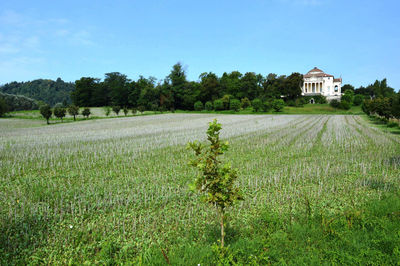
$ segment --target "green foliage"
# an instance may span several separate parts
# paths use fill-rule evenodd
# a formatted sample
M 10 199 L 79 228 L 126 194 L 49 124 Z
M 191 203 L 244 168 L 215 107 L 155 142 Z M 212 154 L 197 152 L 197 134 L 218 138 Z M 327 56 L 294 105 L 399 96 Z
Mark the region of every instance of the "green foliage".
M 104 112 L 107 117 L 110 115 L 111 111 L 111 107 L 109 106 L 104 106 L 103 108 Z
M 0 92 L 17 95 L 21 95 L 38 101 L 42 101 L 52 106 L 59 102 L 71 103 L 70 95 L 74 88 L 74 84 L 65 82 L 59 78 L 56 81 L 44 79 L 40 79 L 26 82 L 13 82 L 0 86 Z M 36 106 L 35 108 L 25 109 L 14 109 L 17 110 L 31 110 L 39 108 Z
M 0 99 L 3 99 L 7 107 L 7 111 L 31 110 L 36 110 L 38 109 L 38 105 L 36 101 L 32 99 L 22 95 L 14 95 L 0 92 Z
M 224 110 L 224 105 L 222 101 L 223 100 L 218 100 L 220 99 L 216 100 L 215 100 L 213 105 L 215 110 L 217 111 L 222 110 Z
M 113 112 L 118 116 L 119 113 L 121 109 L 121 107 L 117 105 L 116 105 L 112 107 Z
M 345 94 L 341 96 L 341 102 L 346 102 L 351 105 L 353 101 L 353 98 L 351 94 L 347 93 L 347 95 L 345 92 Z
M 90 108 L 86 108 L 88 107 L 84 108 L 83 112 L 82 110 L 82 115 L 87 118 L 89 118 L 89 117 L 91 113 Z
M 49 124 L 49 120 L 53 113 L 50 106 L 47 104 L 43 105 L 41 105 L 39 111 L 40 109 L 40 114 L 46 119 L 47 123 L 48 124 Z
M 267 100 L 263 102 L 262 106 L 262 110 L 263 112 L 267 112 L 271 110 L 273 105 L 272 106 L 272 102 L 271 100 Z
M 2 100 L 4 99 L 0 97 L 0 117 L 2 117 L 8 110 L 8 108 L 4 100 Z
M 392 103 L 393 99 L 387 98 L 383 98 L 379 97 L 371 100 L 364 100 L 362 107 L 362 109 L 367 115 L 376 114 L 380 116 L 385 118 L 387 120 L 392 116 L 394 116 L 393 111 L 395 111 L 395 109 L 393 109 Z
M 239 188 L 235 186 L 235 182 L 238 176 L 236 170 L 232 168 L 230 164 L 223 164 L 221 160 L 218 157 L 224 154 L 229 147 L 227 142 L 223 143 L 220 140 L 220 136 L 221 124 L 217 123 L 216 118 L 213 122 L 209 123 L 209 127 L 207 131 L 207 140 L 211 143 L 208 149 L 201 144 L 195 141 L 187 144 L 195 153 L 196 159 L 190 161 L 190 165 L 197 168 L 200 172 L 199 176 L 195 180 L 194 186 L 202 196 L 202 200 L 207 203 L 216 207 L 221 219 L 221 247 L 224 247 L 224 217 L 226 209 L 234 204 L 237 200 L 243 200 L 242 192 Z
M 233 100 L 233 96 L 231 95 L 225 94 L 227 95 L 224 95 L 221 99 L 221 100 L 223 104 L 223 109 L 225 110 L 229 110 L 230 108 L 230 102 L 232 98 Z
M 214 109 L 213 103 L 211 101 L 207 101 L 205 104 L 205 110 L 210 111 Z
M 250 100 L 246 97 L 244 98 L 242 98 L 241 101 L 241 107 L 244 109 L 246 109 L 251 106 L 251 104 Z
M 353 105 L 356 106 L 360 106 L 362 103 L 364 99 L 364 96 L 359 94 L 358 94 L 354 96 L 353 101 Z
M 75 105 L 70 105 L 68 108 L 68 113 L 72 116 L 73 116 L 74 121 L 76 120 L 76 116 L 79 115 L 79 107 Z
M 284 109 L 285 104 L 283 100 L 281 99 L 275 99 L 272 103 L 272 107 L 274 110 L 274 111 L 278 112 L 282 111 L 283 107 Z
M 339 108 L 345 110 L 350 110 L 351 106 L 351 105 L 348 101 L 342 100 L 339 104 Z
M 340 102 L 338 100 L 334 99 L 330 101 L 330 106 L 334 108 L 339 108 L 340 106 Z
M 234 110 L 236 112 L 240 110 L 241 102 L 239 100 L 235 99 L 231 99 L 230 101 L 230 105 L 229 106 L 230 110 Z
M 141 106 L 138 106 L 138 111 L 143 114 L 144 111 L 146 110 L 144 106 L 143 105 L 139 105 Z
M 56 117 L 61 119 L 61 121 L 62 121 L 66 114 L 66 110 L 61 103 L 59 103 L 55 105 L 54 110 L 54 114 Z
M 202 111 L 204 108 L 203 103 L 201 101 L 197 101 L 194 105 L 194 109 L 197 111 Z
M 127 116 L 127 115 L 129 111 L 129 110 L 125 105 L 123 108 L 124 115 Z
M 253 111 L 256 112 L 260 111 L 262 109 L 263 105 L 262 101 L 260 100 L 262 99 L 254 99 L 252 102 Z

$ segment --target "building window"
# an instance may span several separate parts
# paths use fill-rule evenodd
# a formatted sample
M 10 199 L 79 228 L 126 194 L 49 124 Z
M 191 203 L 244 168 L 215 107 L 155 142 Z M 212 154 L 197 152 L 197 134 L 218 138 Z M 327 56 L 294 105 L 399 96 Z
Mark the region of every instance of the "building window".
M 338 88 L 337 84 L 334 88 L 334 91 L 337 92 L 338 92 Z

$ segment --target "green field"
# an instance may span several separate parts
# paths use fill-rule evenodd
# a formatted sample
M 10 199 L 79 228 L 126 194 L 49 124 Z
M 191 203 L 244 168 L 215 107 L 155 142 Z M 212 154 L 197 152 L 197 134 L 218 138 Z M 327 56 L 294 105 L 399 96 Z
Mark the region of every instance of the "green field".
M 93 119 L 71 123 L 59 123 L 47 126 L 44 120 L 7 118 L 0 120 L 0 264 L 94 264 L 171 265 L 194 265 L 235 264 L 242 265 L 275 264 L 362 264 L 383 265 L 400 263 L 400 136 L 383 131 L 361 115 L 311 115 L 316 107 L 306 105 L 303 110 L 313 109 L 309 115 L 237 115 L 180 113 L 110 119 Z M 188 141 L 198 140 L 205 141 L 207 125 L 214 117 L 223 124 L 222 139 L 230 141 L 230 149 L 224 156 L 239 172 L 239 186 L 244 190 L 245 200 L 229 210 L 225 256 L 215 247 L 219 238 L 219 225 L 214 209 L 200 202 L 198 195 L 188 189 L 197 172 L 186 164 L 193 154 L 184 147 Z M 286 107 L 285 113 L 299 110 Z M 320 106 L 328 111 L 330 106 Z

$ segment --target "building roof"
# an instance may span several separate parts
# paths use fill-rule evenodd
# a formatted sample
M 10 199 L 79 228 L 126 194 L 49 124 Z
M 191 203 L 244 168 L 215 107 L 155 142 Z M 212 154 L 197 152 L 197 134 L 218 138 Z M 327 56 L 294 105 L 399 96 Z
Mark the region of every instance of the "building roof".
M 327 74 L 325 73 L 321 70 L 316 67 L 314 67 L 314 68 L 310 70 L 307 74 L 304 75 L 305 78 L 314 77 L 334 77 L 333 75 Z
M 337 82 L 342 82 L 342 78 L 336 78 L 332 81 Z

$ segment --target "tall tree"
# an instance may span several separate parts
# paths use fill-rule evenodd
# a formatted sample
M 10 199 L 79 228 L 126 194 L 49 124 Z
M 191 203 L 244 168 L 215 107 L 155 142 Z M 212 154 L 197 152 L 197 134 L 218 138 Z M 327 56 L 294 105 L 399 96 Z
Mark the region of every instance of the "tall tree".
M 173 94 L 175 109 L 183 109 L 183 103 L 186 89 L 185 88 L 187 84 L 186 74 L 181 63 L 177 62 L 173 67 L 170 73 L 167 78 L 171 85 L 171 89 L 173 93 Z
M 201 92 L 200 93 L 200 97 L 202 102 L 211 101 L 213 101 L 217 99 L 222 96 L 219 93 L 220 84 L 217 75 L 211 72 L 208 73 L 204 72 L 199 76 L 200 80 L 200 88 Z
M 107 73 L 105 74 L 105 78 L 103 84 L 107 89 L 110 93 L 111 99 L 113 105 L 126 106 L 130 105 L 129 104 L 129 90 L 130 86 L 129 85 L 130 81 L 131 80 L 127 79 L 127 76 L 118 72 L 110 72 L 112 73 Z
M 91 106 L 92 104 L 92 99 L 93 93 L 98 85 L 99 85 L 99 79 L 90 77 L 83 77 L 80 79 L 75 81 L 75 88 L 71 93 L 71 97 L 73 101 L 74 104 L 78 106 Z
M 293 73 L 287 77 L 284 83 L 284 85 L 282 93 L 287 99 L 294 100 L 300 97 L 302 92 L 301 88 L 303 81 L 303 75 L 299 73 L 295 72 L 297 73 Z

